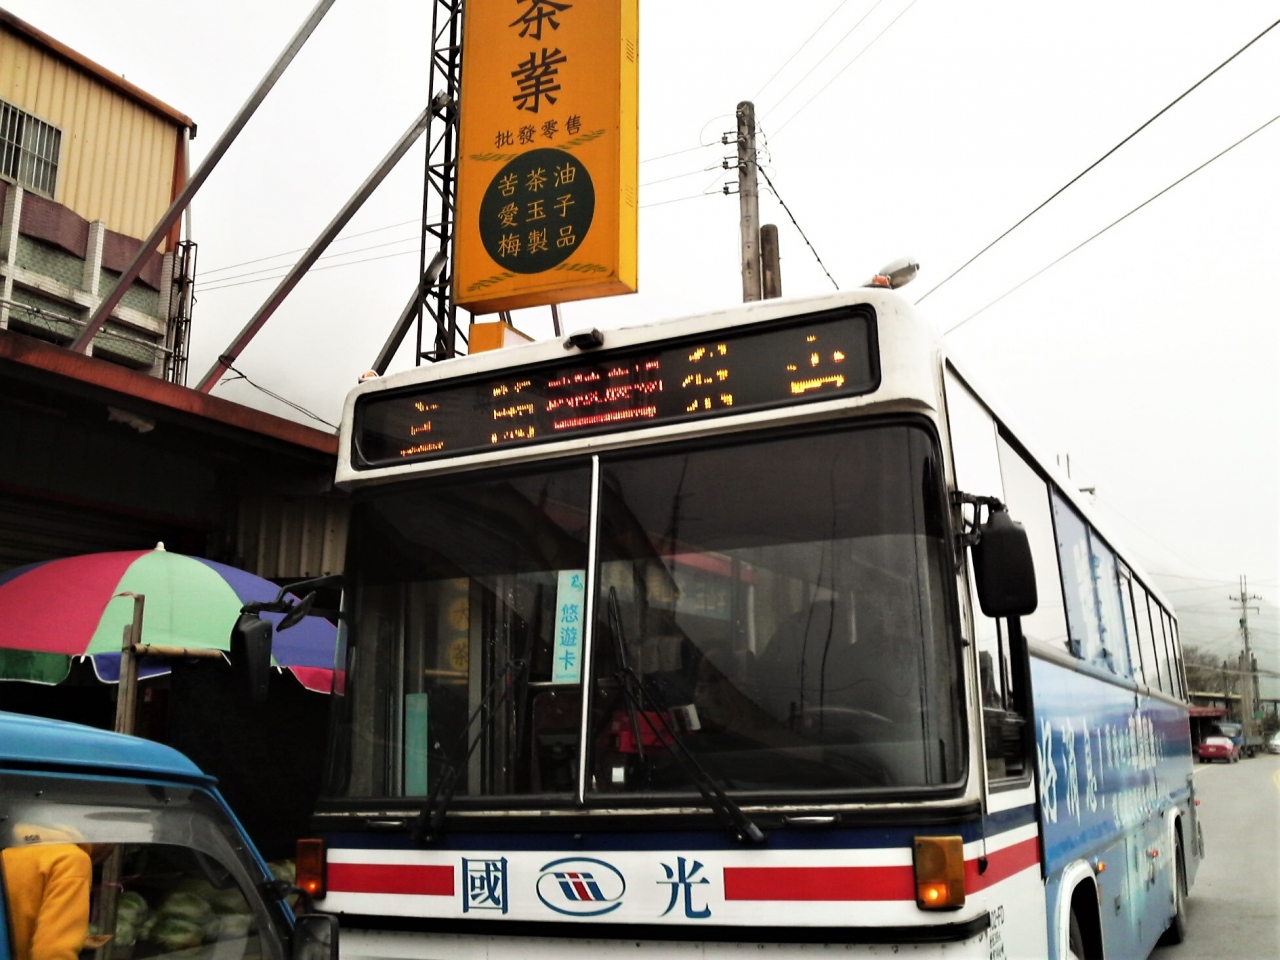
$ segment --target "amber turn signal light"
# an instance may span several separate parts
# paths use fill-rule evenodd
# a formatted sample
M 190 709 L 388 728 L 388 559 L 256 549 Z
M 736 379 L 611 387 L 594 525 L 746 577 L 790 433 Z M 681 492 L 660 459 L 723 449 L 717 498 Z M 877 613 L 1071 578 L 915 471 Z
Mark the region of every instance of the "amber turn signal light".
M 917 905 L 922 909 L 944 909 L 957 908 L 965 904 L 965 872 L 962 837 L 957 836 L 915 837 L 913 843 L 913 862 Z
M 318 899 L 326 896 L 326 856 L 325 841 L 320 839 L 301 839 L 297 841 L 296 860 L 296 885 L 313 898 Z

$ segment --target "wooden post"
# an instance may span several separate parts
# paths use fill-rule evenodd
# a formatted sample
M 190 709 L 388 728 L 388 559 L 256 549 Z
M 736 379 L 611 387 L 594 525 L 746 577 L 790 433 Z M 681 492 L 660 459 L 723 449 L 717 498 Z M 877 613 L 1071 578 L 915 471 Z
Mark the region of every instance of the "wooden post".
M 782 287 L 780 271 L 780 256 L 778 232 L 776 225 L 768 224 L 760 227 L 763 299 L 777 298 L 782 296 Z
M 744 303 L 761 300 L 760 239 L 758 200 L 755 115 L 753 102 L 744 101 L 737 104 L 737 137 L 740 213 L 741 265 Z
M 133 616 L 131 624 L 125 627 L 123 633 L 115 726 L 115 731 L 119 733 L 133 734 L 135 726 L 138 676 L 136 646 L 141 644 L 145 597 L 141 595 L 133 595 Z

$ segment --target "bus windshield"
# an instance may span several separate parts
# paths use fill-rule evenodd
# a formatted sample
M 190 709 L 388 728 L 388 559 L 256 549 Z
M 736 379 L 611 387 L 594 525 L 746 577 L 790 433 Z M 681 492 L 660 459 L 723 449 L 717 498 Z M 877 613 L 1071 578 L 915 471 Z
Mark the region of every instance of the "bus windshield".
M 457 806 L 543 807 L 684 801 L 697 794 L 671 743 L 677 738 L 723 789 L 761 802 L 799 793 L 835 799 L 956 785 L 964 777 L 956 616 L 946 597 L 951 566 L 942 473 L 935 440 L 924 428 L 900 423 L 663 449 L 630 450 L 505 473 L 469 474 L 376 488 L 357 502 L 353 517 L 350 571 L 355 574 L 347 686 L 331 762 L 328 792 L 337 797 L 422 797 L 455 763 Z M 641 696 L 628 695 L 627 670 L 635 672 Z

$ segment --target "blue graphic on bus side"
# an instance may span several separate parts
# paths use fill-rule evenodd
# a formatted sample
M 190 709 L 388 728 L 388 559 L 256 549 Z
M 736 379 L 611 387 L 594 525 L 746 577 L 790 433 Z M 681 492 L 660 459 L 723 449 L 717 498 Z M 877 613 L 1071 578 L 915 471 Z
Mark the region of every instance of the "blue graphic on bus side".
M 621 906 L 626 884 L 623 874 L 613 865 L 601 860 L 591 858 L 573 857 L 552 861 L 543 866 L 535 888 L 540 901 L 551 910 L 569 916 L 593 917 L 610 913 Z

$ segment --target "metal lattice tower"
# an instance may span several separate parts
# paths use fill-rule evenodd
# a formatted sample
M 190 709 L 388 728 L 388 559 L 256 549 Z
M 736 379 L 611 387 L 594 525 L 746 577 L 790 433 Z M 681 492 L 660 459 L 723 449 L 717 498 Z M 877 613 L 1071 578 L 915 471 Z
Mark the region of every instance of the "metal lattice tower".
M 465 336 L 459 333 L 452 293 L 452 249 L 455 213 L 458 140 L 458 100 L 461 70 L 461 43 L 464 0 L 433 0 L 431 36 L 431 67 L 428 93 L 432 114 L 426 135 L 427 140 L 421 235 L 420 278 L 415 359 L 415 365 L 451 358 L 457 354 L 459 339 L 465 344 Z M 444 256 L 443 269 L 432 270 L 432 260 Z

